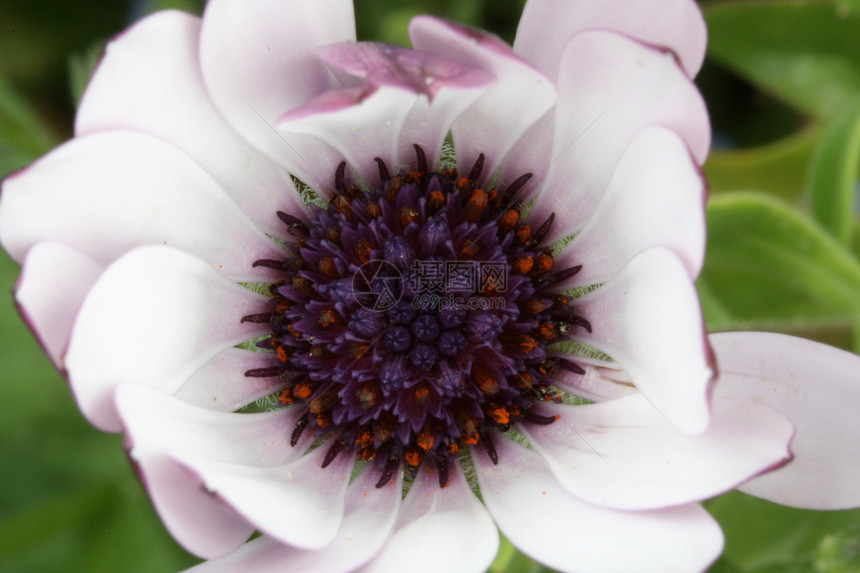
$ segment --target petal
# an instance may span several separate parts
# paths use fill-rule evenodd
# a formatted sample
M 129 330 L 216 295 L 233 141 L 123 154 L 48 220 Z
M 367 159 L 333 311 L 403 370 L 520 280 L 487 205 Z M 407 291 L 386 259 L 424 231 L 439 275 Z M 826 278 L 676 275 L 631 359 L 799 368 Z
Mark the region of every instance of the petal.
M 445 57 L 491 71 L 499 80 L 479 98 L 454 124 L 452 129 L 458 166 L 463 170 L 470 169 L 482 152 L 486 157 L 484 173 L 491 178 L 504 156 L 539 118 L 547 112 L 556 101 L 556 90 L 548 78 L 519 57 L 500 39 L 485 32 L 455 24 L 429 16 L 420 16 L 412 20 L 409 31 L 413 45 L 419 49 L 432 51 Z
M 265 231 L 278 235 L 284 235 L 283 223 L 276 216 L 277 210 L 301 214 L 304 207 L 287 172 L 260 153 L 227 124 L 211 101 L 204 85 L 198 58 L 198 47 L 201 23 L 199 18 L 178 11 L 163 11 L 142 20 L 106 46 L 104 56 L 88 86 L 76 116 L 76 135 L 80 136 L 102 131 L 118 129 L 148 133 L 171 143 L 199 162 L 230 194 L 234 199 Z
M 104 268 L 76 250 L 59 243 L 43 242 L 37 244 L 27 253 L 15 291 L 15 299 L 22 315 L 56 366 L 62 368 L 61 357 L 67 346 L 73 322 L 87 293 Z
M 473 450 L 473 458 L 484 502 L 504 535 L 520 550 L 550 567 L 566 572 L 670 571 L 674 573 L 703 571 L 722 552 L 722 534 L 716 522 L 698 505 L 689 505 L 657 510 L 630 512 L 601 508 L 579 500 L 563 488 L 552 475 L 538 454 L 507 439 L 501 438 L 495 441 L 500 464 L 494 465 L 482 451 Z
M 0 241 L 18 262 L 35 243 L 47 240 L 62 242 L 105 266 L 135 247 L 148 244 L 168 244 L 197 255 L 236 280 L 259 281 L 262 275 L 251 267 L 253 260 L 282 257 L 282 251 L 240 211 L 223 189 L 195 162 L 175 148 L 151 136 L 128 132 L 105 132 L 72 140 L 56 149 L 24 170 L 4 181 L 0 217 Z
M 322 549 L 334 541 L 343 521 L 350 474 L 354 461 L 353 453 L 343 453 L 325 468 L 320 467 L 329 447 L 324 444 L 315 450 L 284 466 L 264 467 L 220 462 L 185 453 L 173 453 L 170 457 L 191 472 L 206 491 L 222 500 L 261 531 L 279 541 L 306 550 Z
M 555 77 L 563 49 L 572 36 L 586 30 L 603 29 L 617 32 L 644 42 L 673 50 L 691 78 L 701 67 L 705 54 L 706 32 L 704 19 L 696 3 L 691 0 L 662 0 L 658 2 L 647 0 L 613 0 L 598 2 L 586 0 L 528 0 L 521 18 L 514 46 L 517 52 L 536 64 L 550 76 Z
M 699 92 L 679 67 L 671 54 L 662 52 L 609 32 L 595 31 L 579 34 L 570 41 L 563 53 L 558 87 L 559 101 L 555 110 L 555 129 L 550 165 L 531 218 L 540 223 L 552 212 L 565 215 L 563 223 L 556 225 L 548 240 L 561 238 L 581 229 L 595 208 L 608 183 L 621 155 L 642 128 L 649 125 L 662 125 L 677 132 L 690 149 L 697 162 L 702 163 L 709 149 L 710 131 L 707 110 Z
M 248 350 L 231 347 L 220 352 L 208 361 L 175 391 L 175 396 L 187 402 L 215 410 L 231 412 L 271 394 L 284 386 L 284 382 L 277 378 L 246 377 L 244 373 L 251 369 L 270 366 L 273 361 L 273 353 Z
M 287 136 L 274 131 L 274 123 L 282 114 L 339 85 L 316 53 L 316 47 L 355 39 L 353 6 L 350 0 L 212 0 L 207 3 L 201 35 L 200 54 L 203 77 L 213 100 L 226 119 L 241 135 L 292 173 L 317 190 L 329 189 L 340 157 L 324 142 L 305 136 Z
M 398 131 L 390 137 L 398 142 L 397 155 L 393 157 L 381 156 L 394 166 L 409 170 L 414 164 L 414 145 L 421 146 L 432 169 L 437 163 L 442 144 L 456 118 L 486 91 L 486 87 L 495 81 L 493 74 L 458 59 L 448 59 L 431 52 L 415 50 L 380 43 L 363 42 L 321 48 L 320 55 L 333 68 L 366 80 L 373 86 L 395 87 L 427 97 L 418 97 Z
M 545 426 L 522 424 L 520 429 L 537 451 L 542 454 L 554 475 L 564 487 L 578 498 L 591 504 L 626 510 L 655 509 L 700 501 L 726 492 L 751 477 L 788 461 L 792 457 L 787 447 L 793 434 L 793 426 L 784 416 L 769 408 L 751 403 L 725 399 L 713 403 L 713 418 L 705 434 L 693 437 L 677 432 L 641 394 L 597 404 L 582 406 L 547 405 L 540 408 L 540 414 L 560 417 L 553 423 Z
M 811 509 L 824 510 L 855 508 L 860 506 L 860 452 L 857 447 L 860 425 L 856 412 L 856 405 L 860 399 L 860 356 L 808 340 L 773 333 L 737 332 L 711 335 L 710 339 L 717 357 L 720 373 L 715 389 L 715 396 L 725 396 L 766 404 L 786 414 L 796 427 L 796 434 L 792 444 L 793 461 L 778 470 L 754 479 L 740 488 L 745 492 L 782 504 Z
M 237 414 L 217 412 L 186 404 L 174 398 L 141 386 L 126 384 L 116 389 L 116 406 L 123 426 L 130 455 L 159 515 L 172 535 L 191 552 L 206 557 L 222 556 L 239 547 L 255 528 L 222 500 L 202 488 L 199 480 L 169 456 L 188 453 L 228 462 L 269 466 L 284 464 L 299 457 L 309 444 L 311 437 L 307 436 L 295 447 L 290 447 L 288 429 L 294 425 L 301 413 L 296 409 L 282 409 L 272 413 L 254 414 Z
M 447 486 L 440 489 L 438 476 L 430 464 L 424 464 L 404 501 L 395 531 L 378 556 L 365 567 L 360 569 L 361 573 L 383 573 L 405 571 L 412 573 L 451 571 L 480 573 L 486 570 L 493 560 L 499 545 L 498 534 L 494 524 L 484 508 L 472 492 L 458 463 L 452 466 Z
M 256 573 L 280 573 L 286 571 L 300 571 L 304 573 L 344 573 L 355 570 L 369 560 L 385 543 L 396 520 L 401 503 L 402 473 L 382 488 L 376 488 L 375 483 L 379 478 L 378 473 L 367 466 L 349 486 L 344 521 L 334 541 L 325 548 L 318 550 L 303 550 L 283 544 L 268 536 L 263 536 L 248 543 L 232 554 L 222 559 L 206 562 L 188 571 L 195 573 L 233 573 L 237 571 L 252 571 Z
M 265 325 L 239 322 L 243 316 L 260 312 L 268 308 L 266 298 L 231 282 L 200 259 L 171 248 L 153 246 L 136 249 L 120 259 L 103 273 L 84 301 L 74 326 L 65 360 L 71 386 L 82 412 L 92 424 L 105 431 L 119 431 L 119 423 L 112 399 L 113 390 L 121 383 L 141 384 L 172 394 L 202 365 L 221 350 L 265 333 Z
M 682 431 L 691 434 L 699 434 L 706 430 L 709 418 L 708 391 L 713 372 L 709 366 L 709 357 L 702 318 L 695 289 L 686 270 L 675 255 L 661 248 L 652 248 L 638 255 L 614 277 L 601 287 L 574 301 L 574 308 L 594 327 L 591 335 L 577 329 L 575 337 L 607 354 L 630 376 L 633 382 L 668 420 Z
M 421 145 L 431 166 L 436 166 L 442 143 L 450 128 L 450 122 L 476 99 L 493 77 L 487 72 L 425 52 L 378 43 L 362 42 L 328 46 L 319 50 L 321 57 L 333 68 L 367 80 L 367 85 L 327 93 L 282 116 L 277 125 L 278 130 L 310 134 L 326 141 L 341 153 L 369 186 L 376 186 L 380 181 L 374 158 L 381 157 L 393 172 L 413 169 L 415 153 L 413 145 Z
M 592 217 L 556 259 L 560 269 L 582 264 L 582 270 L 566 283 L 559 284 L 559 288 L 602 283 L 613 276 L 634 256 L 650 247 L 663 247 L 673 251 L 683 263 L 691 279 L 695 279 L 703 264 L 705 241 L 705 183 L 699 170 L 681 139 L 670 130 L 656 126 L 643 129 L 624 153 Z

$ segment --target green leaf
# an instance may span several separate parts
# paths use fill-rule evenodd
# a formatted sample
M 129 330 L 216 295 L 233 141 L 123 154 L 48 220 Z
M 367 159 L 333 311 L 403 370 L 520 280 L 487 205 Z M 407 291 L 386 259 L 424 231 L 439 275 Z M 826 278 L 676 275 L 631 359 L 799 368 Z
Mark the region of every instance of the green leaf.
M 832 326 L 851 331 L 860 312 L 860 266 L 849 250 L 835 240 L 814 222 L 782 202 L 765 195 L 752 193 L 733 193 L 713 197 L 708 207 L 709 241 L 704 268 L 699 283 L 706 319 L 711 330 L 756 328 L 797 333 L 798 329 L 819 329 Z
M 734 491 L 705 503 L 707 509 L 719 522 L 726 536 L 724 554 L 713 571 L 754 573 L 775 572 L 822 572 L 839 570 L 816 566 L 827 562 L 850 563 L 854 556 L 848 533 L 855 532 L 860 524 L 860 510 L 825 512 L 797 509 L 768 502 L 739 492 Z
M 75 105 L 78 106 L 85 90 L 102 56 L 104 46 L 104 42 L 96 42 L 88 48 L 69 57 L 68 64 L 68 69 L 72 99 Z
M 742 2 L 713 2 L 703 6 L 709 32 L 709 57 L 801 110 L 822 118 L 833 117 L 860 95 L 860 20 L 844 1 L 838 7 L 835 1 L 811 0 L 751 0 Z
M 813 212 L 816 220 L 840 241 L 847 245 L 852 243 L 854 219 L 853 209 L 858 170 L 860 163 L 860 97 L 852 105 L 836 117 L 826 131 L 816 152 L 810 177 Z
M 802 132 L 767 145 L 742 149 L 714 149 L 703 166 L 712 193 L 753 189 L 775 195 L 789 201 L 796 201 L 801 197 L 806 189 L 805 184 L 810 162 L 820 134 L 817 129 L 807 129 Z
M 0 74 L 0 148 L 3 152 L 0 161 L 0 176 L 4 175 L 10 171 L 24 165 L 36 157 L 44 153 L 57 144 L 58 138 L 52 131 L 41 119 L 32 108 Z M 6 157 L 7 153 L 15 154 L 14 160 Z

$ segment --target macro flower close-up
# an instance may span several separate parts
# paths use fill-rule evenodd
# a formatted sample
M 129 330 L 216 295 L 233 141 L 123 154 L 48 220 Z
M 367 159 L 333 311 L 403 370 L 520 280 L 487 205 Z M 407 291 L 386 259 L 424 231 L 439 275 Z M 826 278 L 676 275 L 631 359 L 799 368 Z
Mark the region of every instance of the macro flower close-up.
M 75 113 L 74 137 L 3 180 L 0 198 L 0 244 L 22 268 L 13 292 L 18 310 L 68 384 L 83 417 L 102 432 L 121 433 L 128 459 L 168 533 L 201 562 L 192 572 L 488 571 L 503 542 L 557 572 L 706 571 L 724 551 L 724 532 L 702 503 L 735 489 L 778 504 L 815 510 L 860 508 L 860 459 L 853 403 L 860 397 L 860 358 L 847 351 L 787 334 L 709 331 L 695 283 L 705 263 L 708 183 L 702 169 L 711 148 L 712 130 L 704 98 L 693 82 L 705 58 L 707 32 L 701 8 L 692 0 L 527 0 L 511 46 L 492 33 L 425 14 L 408 22 L 410 47 L 357 39 L 352 0 L 209 0 L 201 17 L 170 9 L 147 15 L 107 42 Z

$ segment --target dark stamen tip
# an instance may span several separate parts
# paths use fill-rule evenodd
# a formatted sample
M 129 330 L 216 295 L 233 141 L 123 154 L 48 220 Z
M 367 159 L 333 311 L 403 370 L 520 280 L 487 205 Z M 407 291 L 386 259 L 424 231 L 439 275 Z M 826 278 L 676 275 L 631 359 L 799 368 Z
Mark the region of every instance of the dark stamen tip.
M 553 283 L 557 283 L 565 281 L 579 273 L 582 268 L 582 265 L 578 265 L 557 272 L 552 275 L 551 282 Z
M 374 161 L 377 163 L 380 177 L 381 182 L 386 182 L 390 180 L 390 174 L 386 164 L 381 158 L 375 156 Z
M 449 479 L 449 463 L 448 458 L 443 456 L 437 459 L 437 470 L 439 481 L 440 488 L 443 488 L 447 486 Z
M 239 323 L 244 323 L 248 322 L 252 323 L 263 324 L 269 323 L 272 317 L 273 317 L 273 313 L 257 313 L 259 314 L 254 314 L 243 316 Z
M 290 235 L 304 237 L 306 237 L 311 233 L 306 224 L 298 218 L 282 211 L 277 211 L 276 213 L 279 219 L 287 225 L 287 231 Z
M 547 416 L 541 415 L 531 411 L 532 410 L 527 410 L 523 415 L 522 419 L 533 424 L 540 425 L 548 425 L 554 422 L 557 418 L 554 416 Z
M 533 173 L 526 173 L 515 180 L 506 188 L 504 195 L 506 201 L 510 201 L 514 200 L 519 192 L 528 182 L 533 177 Z
M 574 362 L 570 361 L 566 359 L 558 359 L 558 366 L 563 369 L 576 374 L 580 375 L 584 375 L 586 372 L 584 368 L 578 364 Z
M 388 484 L 391 480 L 400 462 L 399 455 L 394 454 L 388 458 L 378 481 L 375 486 L 378 490 Z
M 532 238 L 536 245 L 541 243 L 545 237 L 549 234 L 555 219 L 555 214 L 553 211 L 549 216 L 540 226 L 533 235 Z
M 262 267 L 269 268 L 280 271 L 286 270 L 285 262 L 281 260 L 265 259 L 260 259 L 252 263 L 252 268 Z
M 482 436 L 482 443 L 489 457 L 494 465 L 498 465 L 499 458 L 496 450 L 494 442 L 489 431 Z
M 321 467 L 324 468 L 328 467 L 344 449 L 346 445 L 346 440 L 340 439 L 335 440 L 327 452 Z
M 426 156 L 424 150 L 418 145 L 414 143 L 413 148 L 415 149 L 417 158 L 417 169 L 420 173 L 424 174 L 428 173 L 428 164 Z
M 260 378 L 264 378 L 277 377 L 285 370 L 281 367 L 266 367 L 262 368 L 258 368 L 247 370 L 244 374 L 245 377 Z
M 298 420 L 291 434 L 290 443 L 292 447 L 295 447 L 298 443 L 301 436 L 303 432 L 309 423 L 307 413 Z
M 592 327 L 589 321 L 583 317 L 575 315 L 570 317 L 570 322 L 585 329 L 589 334 L 592 333 Z
M 335 188 L 337 192 L 342 193 L 346 192 L 345 179 L 345 174 L 346 162 L 342 161 L 338 166 L 336 171 L 335 178 Z
M 481 176 L 484 166 L 485 161 L 485 157 L 482 152 L 478 157 L 469 174 L 468 178 L 473 184 L 477 184 L 477 183 Z

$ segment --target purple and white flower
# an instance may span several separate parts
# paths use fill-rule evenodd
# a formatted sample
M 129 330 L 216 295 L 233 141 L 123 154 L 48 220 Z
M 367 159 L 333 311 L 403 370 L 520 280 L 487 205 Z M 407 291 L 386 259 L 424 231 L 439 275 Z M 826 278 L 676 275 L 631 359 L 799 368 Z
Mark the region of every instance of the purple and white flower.
M 491 34 L 424 15 L 411 21 L 412 49 L 356 40 L 350 0 L 210 0 L 203 18 L 168 11 L 148 17 L 109 43 L 78 110 L 75 138 L 4 181 L 0 203 L 0 243 L 24 267 L 15 294 L 23 315 L 69 383 L 84 416 L 102 431 L 125 432 L 128 453 L 166 526 L 183 547 L 208 560 L 195 571 L 485 571 L 497 553 L 499 528 L 519 549 L 559 571 L 701 571 L 720 554 L 721 529 L 697 503 L 737 487 L 780 503 L 827 510 L 860 505 L 856 418 L 848 408 L 860 394 L 856 355 L 782 335 L 738 332 L 707 337 L 694 286 L 704 255 L 706 186 L 700 171 L 711 141 L 706 107 L 691 80 L 705 56 L 705 24 L 693 0 L 528 0 L 513 49 Z M 242 409 L 269 396 L 279 403 L 271 412 L 247 413 Z

